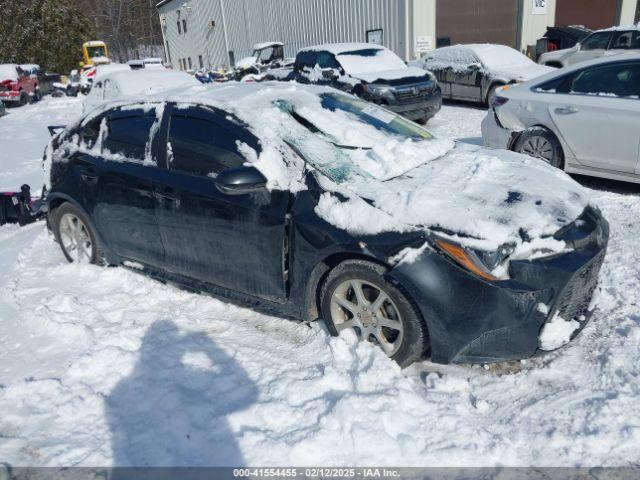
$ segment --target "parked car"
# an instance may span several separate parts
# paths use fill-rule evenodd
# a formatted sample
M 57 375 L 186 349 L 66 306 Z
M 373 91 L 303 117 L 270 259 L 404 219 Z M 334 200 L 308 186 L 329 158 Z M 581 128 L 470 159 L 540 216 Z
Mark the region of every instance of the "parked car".
M 485 145 L 496 148 L 504 148 L 541 158 L 556 167 L 568 172 L 640 183 L 640 54 L 623 54 L 599 59 L 574 65 L 517 86 L 498 91 L 491 108 L 482 124 L 482 129 Z
M 13 64 L 2 64 L 0 67 L 0 100 L 9 105 L 24 105 L 30 101 L 36 101 L 41 98 L 41 94 L 36 77 L 29 74 L 23 70 L 20 66 Z
M 145 65 L 143 60 L 135 59 L 137 60 L 131 60 L 127 62 L 127 64 L 130 68 L 132 70 L 137 70 L 142 69 L 146 66 Z
M 607 244 L 608 225 L 580 184 L 541 161 L 511 152 L 492 151 L 435 137 L 411 121 L 356 97 L 325 87 L 273 83 L 229 84 L 112 103 L 81 118 L 54 138 L 45 156 L 51 176 L 48 196 L 49 224 L 68 261 L 119 264 L 275 314 L 303 321 L 322 318 L 333 335 L 349 330 L 378 346 L 403 366 L 430 352 L 432 362 L 488 362 L 527 357 L 563 345 L 587 323 L 590 302 Z
M 489 104 L 495 90 L 503 85 L 525 81 L 539 76 L 551 71 L 549 67 L 540 66 L 521 53 L 507 46 L 490 44 L 469 44 L 443 47 L 428 53 L 421 59 L 412 63 L 433 73 L 441 86 L 443 98 L 476 102 Z
M 363 99 L 380 105 L 411 120 L 425 123 L 441 109 L 441 92 L 438 83 L 433 75 L 418 68 L 408 66 L 394 53 L 385 47 L 368 43 L 347 43 L 345 44 L 327 44 L 305 48 L 298 52 L 292 70 L 269 70 L 268 75 L 281 80 L 330 86 L 356 95 Z
M 284 44 L 281 42 L 264 42 L 253 45 L 253 55 L 241 59 L 235 63 L 235 74 L 236 80 L 240 80 L 247 74 L 258 75 L 263 73 L 270 68 L 276 68 L 288 66 L 293 63 L 293 59 L 284 57 Z
M 26 74 L 30 75 L 37 80 L 41 96 L 42 95 L 46 95 L 52 92 L 54 83 L 60 82 L 60 74 L 46 71 L 36 64 L 24 64 L 19 66 Z
M 640 24 L 633 27 L 617 27 L 595 31 L 571 48 L 548 52 L 541 55 L 538 61 L 541 64 L 556 67 L 563 67 L 577 63 L 595 59 L 603 56 L 634 51 L 640 54 Z
M 568 49 L 573 47 L 578 43 L 584 40 L 587 36 L 594 31 L 583 26 L 573 25 L 572 26 L 558 27 L 551 26 L 547 28 L 544 36 L 536 42 L 536 50 L 537 60 L 544 53 Z
M 117 70 L 112 73 L 100 74 L 96 76 L 92 89 L 85 99 L 83 105 L 83 111 L 86 112 L 106 102 L 120 99 L 140 97 L 145 95 L 156 94 L 161 92 L 178 88 L 187 88 L 201 84 L 195 77 L 183 72 L 166 70 L 149 70 L 143 69 L 134 71 L 128 70 Z
M 143 59 L 144 68 L 147 69 L 159 69 L 163 70 L 167 68 L 164 65 L 162 58 L 148 57 Z

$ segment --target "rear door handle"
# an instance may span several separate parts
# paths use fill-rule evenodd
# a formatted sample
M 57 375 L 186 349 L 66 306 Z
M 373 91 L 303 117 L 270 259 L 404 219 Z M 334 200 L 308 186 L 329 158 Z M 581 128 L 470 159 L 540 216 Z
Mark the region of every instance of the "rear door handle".
M 574 107 L 559 107 L 554 110 L 556 114 L 561 115 L 569 115 L 573 114 L 578 113 L 578 109 Z

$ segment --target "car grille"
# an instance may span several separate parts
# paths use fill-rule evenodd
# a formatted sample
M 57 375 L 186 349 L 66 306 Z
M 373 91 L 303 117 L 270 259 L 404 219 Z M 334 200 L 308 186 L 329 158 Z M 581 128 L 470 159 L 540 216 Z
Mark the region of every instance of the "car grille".
M 599 272 L 604 259 L 605 251 L 603 250 L 587 264 L 574 275 L 572 279 L 562 292 L 557 308 L 558 315 L 565 320 L 584 320 L 583 316 L 586 316 L 595 289 L 597 284 Z
M 429 82 L 422 84 L 408 88 L 396 89 L 394 93 L 395 93 L 395 97 L 398 104 L 409 104 L 424 101 L 424 97 L 432 93 L 434 86 L 434 82 Z

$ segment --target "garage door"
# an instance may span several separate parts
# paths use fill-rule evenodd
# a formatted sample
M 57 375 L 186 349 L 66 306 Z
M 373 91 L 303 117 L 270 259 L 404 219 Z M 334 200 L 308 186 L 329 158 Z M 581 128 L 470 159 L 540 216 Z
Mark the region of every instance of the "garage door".
M 516 47 L 517 27 L 517 1 L 513 0 L 437 0 L 436 9 L 436 31 L 439 46 L 461 43 L 497 43 Z
M 579 25 L 583 25 L 593 29 L 607 28 L 617 24 L 617 8 L 618 0 L 557 0 L 556 9 L 556 19 L 555 24 L 558 26 Z

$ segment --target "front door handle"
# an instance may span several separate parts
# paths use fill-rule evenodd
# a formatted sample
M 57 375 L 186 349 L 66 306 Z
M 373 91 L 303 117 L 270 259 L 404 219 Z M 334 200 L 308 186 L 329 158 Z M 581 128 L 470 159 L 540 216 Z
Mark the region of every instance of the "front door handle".
M 569 115 L 573 114 L 578 113 L 578 109 L 574 107 L 559 107 L 554 110 L 556 114 L 561 115 Z

